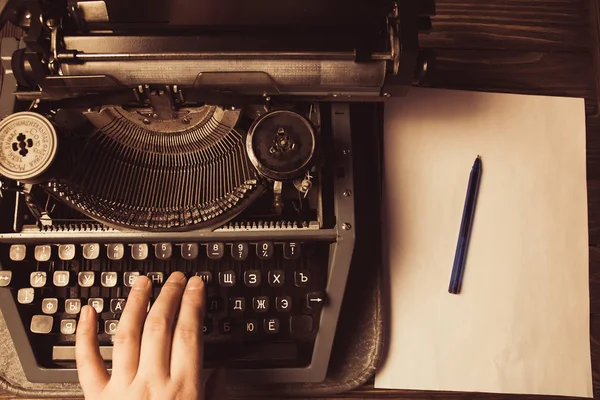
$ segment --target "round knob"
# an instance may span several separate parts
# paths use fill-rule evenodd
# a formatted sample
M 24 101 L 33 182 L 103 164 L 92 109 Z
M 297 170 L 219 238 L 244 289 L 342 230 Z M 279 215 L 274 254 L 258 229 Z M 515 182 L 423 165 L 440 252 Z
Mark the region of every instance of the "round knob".
M 44 117 L 34 112 L 19 112 L 6 117 L 0 124 L 0 175 L 10 179 L 26 182 L 33 182 L 48 170 L 56 155 L 58 138 L 54 126 Z
M 277 110 L 264 115 L 255 121 L 248 134 L 246 144 L 248 155 L 252 163 L 261 174 L 269 179 L 278 180 L 294 179 L 303 175 L 305 169 L 314 155 L 316 142 L 314 129 L 309 121 L 298 113 L 287 110 Z

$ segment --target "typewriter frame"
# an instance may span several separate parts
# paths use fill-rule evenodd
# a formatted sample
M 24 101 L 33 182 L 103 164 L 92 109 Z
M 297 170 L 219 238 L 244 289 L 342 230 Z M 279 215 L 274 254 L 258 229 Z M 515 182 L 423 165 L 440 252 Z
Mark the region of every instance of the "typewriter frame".
M 308 85 L 298 88 L 278 91 L 277 82 L 266 81 L 266 90 L 250 94 L 261 100 L 268 94 L 291 97 L 301 96 L 303 101 L 323 101 L 331 104 L 331 124 L 334 155 L 331 166 L 344 172 L 333 174 L 333 205 L 336 222 L 333 228 L 324 229 L 251 231 L 203 230 L 184 232 L 147 232 L 110 230 L 103 232 L 72 232 L 25 230 L 18 233 L 0 233 L 0 243 L 37 244 L 41 241 L 59 244 L 83 240 L 104 243 L 121 242 L 132 243 L 215 241 L 251 241 L 264 238 L 266 233 L 274 241 L 291 239 L 330 242 L 327 283 L 325 288 L 327 301 L 320 314 L 319 330 L 314 344 L 310 366 L 299 368 L 236 369 L 228 371 L 231 378 L 239 382 L 259 383 L 308 382 L 322 382 L 326 376 L 349 271 L 355 248 L 355 218 L 353 152 L 351 139 L 350 102 L 379 102 L 388 97 L 404 94 L 410 85 L 422 78 L 427 69 L 430 55 L 419 49 L 417 32 L 430 29 L 430 20 L 424 16 L 435 13 L 433 1 L 396 1 L 396 7 L 390 18 L 390 47 L 384 52 L 378 51 L 372 54 L 347 50 L 340 52 L 326 51 L 307 53 L 313 59 L 330 58 L 345 65 L 364 65 L 364 60 L 371 63 L 371 71 L 379 72 L 374 80 L 377 84 L 364 85 L 360 82 L 350 82 L 338 87 L 334 86 L 323 89 Z M 43 383 L 78 382 L 77 370 L 62 368 L 53 369 L 42 367 L 38 364 L 10 290 L 0 288 L 0 305 L 26 376 L 30 381 Z M 17 75 L 42 87 L 43 91 L 26 89 L 37 85 L 25 85 L 12 96 L 0 96 L 0 118 L 14 112 L 15 100 L 73 99 L 85 93 L 85 83 L 80 88 L 76 75 L 85 76 L 82 70 L 72 76 L 46 76 L 33 68 L 25 74 L 23 66 L 16 65 Z M 13 72 L 12 56 L 15 51 L 27 47 L 40 45 L 33 34 L 27 43 L 10 38 L 2 39 L 1 58 L 5 73 L 1 93 L 12 93 L 17 86 L 17 80 Z M 75 65 L 77 58 L 93 62 L 103 56 L 102 52 L 78 53 L 69 48 L 59 49 L 55 39 L 52 47 L 55 61 Z M 112 82 L 96 73 L 89 73 L 86 77 L 96 87 Z M 108 85 L 105 93 L 131 96 L 131 90 L 123 94 L 122 87 Z M 283 60 L 301 62 L 306 54 L 290 53 Z M 194 59 L 210 58 L 216 55 L 210 52 L 193 54 Z M 168 47 L 176 39 L 167 38 L 161 46 Z M 236 54 L 236 56 L 254 57 L 254 54 Z M 185 59 L 190 55 L 182 54 L 177 59 Z M 274 54 L 264 53 L 267 60 Z M 130 56 L 124 49 L 121 56 Z M 105 61 L 115 59 L 112 54 Z M 161 53 L 158 48 L 151 53 Z
M 321 312 L 318 333 L 314 344 L 311 363 L 305 368 L 234 369 L 229 371 L 231 378 L 243 382 L 279 383 L 284 382 L 321 382 L 326 375 L 349 270 L 353 254 L 355 238 L 354 232 L 353 165 L 350 117 L 350 107 L 348 103 L 331 103 L 331 125 L 335 156 L 334 167 L 343 173 L 335 174 L 333 178 L 334 191 L 333 199 L 336 222 L 334 228 L 329 229 L 288 231 L 280 230 L 237 232 L 201 230 L 186 232 L 165 232 L 157 233 L 132 231 L 80 232 L 50 232 L 28 231 L 0 234 L 0 243 L 36 244 L 43 237 L 44 241 L 60 244 L 80 239 L 102 243 L 109 243 L 116 240 L 131 243 L 169 241 L 175 242 L 213 240 L 226 241 L 234 239 L 248 241 L 263 238 L 266 231 L 273 240 L 309 240 L 330 242 L 328 279 L 326 287 L 327 301 Z M 26 376 L 32 382 L 48 383 L 53 382 L 78 382 L 77 369 L 40 367 L 37 362 L 10 289 L 2 288 L 0 292 L 0 305 Z M 16 85 L 10 63 L 11 55 L 18 45 L 14 39 L 2 39 L 2 58 L 5 74 L 2 90 L 11 90 L 9 85 Z M 1 101 L 0 111 L 13 110 L 15 97 L 8 97 L 10 101 Z

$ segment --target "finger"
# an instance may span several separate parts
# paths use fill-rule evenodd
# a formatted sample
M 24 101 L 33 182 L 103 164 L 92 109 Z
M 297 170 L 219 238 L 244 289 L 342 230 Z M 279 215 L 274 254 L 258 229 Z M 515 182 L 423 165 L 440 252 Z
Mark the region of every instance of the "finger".
M 146 376 L 151 377 L 164 378 L 170 376 L 170 365 L 173 329 L 175 317 L 180 304 L 186 281 L 185 275 L 180 272 L 176 272 L 171 275 L 162 288 L 160 294 L 151 309 L 148 315 L 144 326 L 140 358 L 140 372 Z
M 146 317 L 151 291 L 151 282 L 146 276 L 140 276 L 136 281 L 130 292 L 126 305 L 121 316 L 113 344 L 114 345 L 113 356 L 113 371 L 112 375 L 114 379 L 125 384 L 131 383 L 137 373 L 140 355 L 141 338 L 144 321 Z
M 214 369 L 206 383 L 205 388 L 205 400 L 226 400 L 227 398 L 226 384 L 225 383 L 226 379 L 225 368 L 219 367 Z
M 205 310 L 205 292 L 204 283 L 201 278 L 195 276 L 190 279 L 183 294 L 179 314 L 174 333 L 171 360 L 171 376 L 177 379 L 182 380 L 192 379 L 199 383 L 201 378 L 203 355 L 203 346 L 202 329 Z
M 76 362 L 79 380 L 85 394 L 102 392 L 109 379 L 109 375 L 106 369 L 99 350 L 97 332 L 97 313 L 91 306 L 86 306 L 82 308 L 76 332 Z

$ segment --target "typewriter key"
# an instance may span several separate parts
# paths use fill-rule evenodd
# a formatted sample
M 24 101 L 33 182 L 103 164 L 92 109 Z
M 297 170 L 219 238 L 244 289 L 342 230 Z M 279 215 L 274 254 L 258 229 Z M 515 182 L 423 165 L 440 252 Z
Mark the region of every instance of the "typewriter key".
M 50 167 L 56 156 L 58 139 L 56 131 L 52 124 L 45 117 L 33 112 L 18 112 L 7 117 L 0 124 L 0 174 L 8 178 L 29 183 L 36 183 L 43 180 L 42 176 Z
M 53 325 L 54 321 L 52 316 L 44 315 L 34 315 L 31 320 L 30 329 L 32 333 L 43 334 L 48 334 L 52 332 Z
M 9 254 L 9 258 L 13 261 L 22 261 L 25 259 L 26 253 L 26 245 L 14 244 L 10 246 Z

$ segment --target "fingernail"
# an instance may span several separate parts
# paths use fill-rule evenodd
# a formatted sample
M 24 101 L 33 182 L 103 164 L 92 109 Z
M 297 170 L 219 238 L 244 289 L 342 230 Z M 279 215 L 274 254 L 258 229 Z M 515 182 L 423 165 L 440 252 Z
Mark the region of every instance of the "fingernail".
M 174 283 L 178 283 L 183 282 L 186 278 L 186 276 L 181 272 L 178 271 L 171 274 L 168 280 Z
M 204 286 L 204 282 L 201 278 L 197 276 L 192 276 L 194 277 L 191 277 L 186 287 L 186 290 L 198 290 L 203 288 Z
M 149 278 L 145 276 L 139 276 L 136 280 L 134 284 L 133 289 L 141 290 L 145 289 L 149 287 L 151 283 Z

